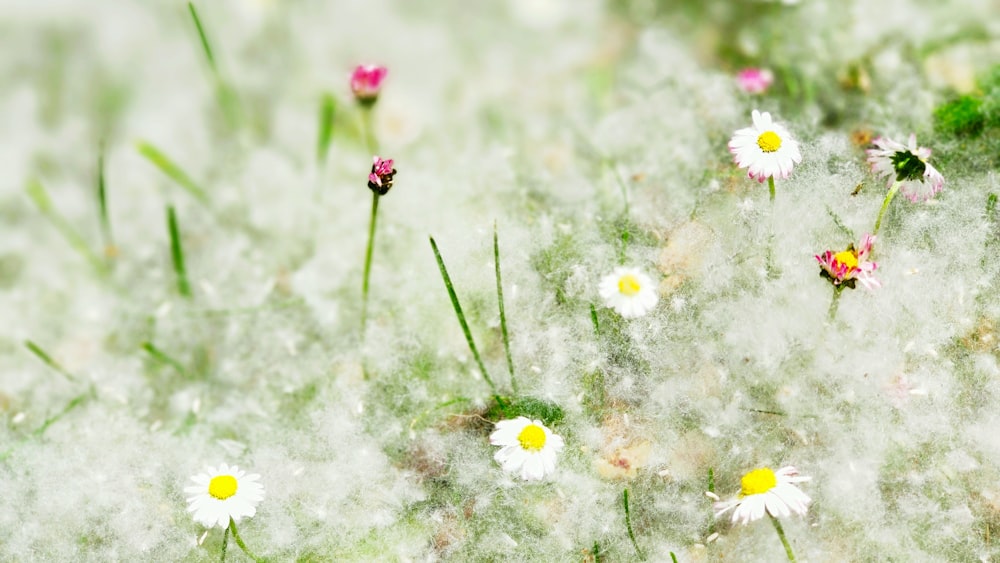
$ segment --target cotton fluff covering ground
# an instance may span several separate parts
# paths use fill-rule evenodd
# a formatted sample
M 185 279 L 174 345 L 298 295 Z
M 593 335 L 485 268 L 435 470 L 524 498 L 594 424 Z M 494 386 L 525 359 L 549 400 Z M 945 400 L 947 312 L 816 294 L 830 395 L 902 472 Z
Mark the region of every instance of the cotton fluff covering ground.
M 979 560 L 997 556 L 1000 444 L 996 439 L 996 222 L 987 211 L 987 193 L 1000 191 L 994 171 L 931 133 L 933 107 L 980 68 L 966 61 L 997 60 L 997 29 L 988 27 L 990 3 L 822 2 L 752 4 L 752 18 L 694 3 L 679 12 L 666 3 L 514 2 L 467 10 L 457 3 L 232 1 L 198 5 L 220 66 L 242 103 L 237 127 L 225 122 L 185 5 L 171 2 L 10 3 L 0 24 L 4 180 L 0 181 L 0 308 L 9 320 L 0 331 L 0 499 L 0 554 L 15 560 L 217 560 L 222 537 L 191 522 L 181 490 L 204 465 L 227 461 L 261 474 L 268 496 L 240 531 L 255 552 L 277 560 L 527 560 L 634 559 L 620 499 L 627 486 L 636 541 L 650 560 L 778 560 L 782 548 L 766 523 L 738 529 L 714 520 L 706 491 L 711 468 L 719 495 L 735 494 L 742 474 L 758 466 L 796 465 L 814 480 L 802 487 L 814 500 L 808 518 L 784 524 L 800 559 Z M 567 440 L 557 473 L 543 484 L 523 484 L 498 469 L 488 444 L 490 395 L 458 328 L 425 236 L 435 235 L 491 375 L 509 393 L 496 301 L 492 246 L 493 221 L 498 225 L 513 360 L 521 393 L 559 406 L 565 415 L 551 427 Z M 868 173 L 850 134 L 864 128 L 900 139 L 917 130 L 922 143 L 972 166 L 934 160 L 949 182 L 930 204 L 892 203 L 877 250 L 882 290 L 844 292 L 835 322 L 825 320 L 832 293 L 811 256 L 858 240 L 872 226 L 885 186 Z M 392 69 L 375 117 L 383 152 L 397 161 L 396 187 L 381 203 L 368 333 L 358 337 L 360 279 L 370 197 L 363 183 L 371 157 L 363 150 L 345 82 L 350 67 L 365 60 Z M 769 204 L 766 189 L 733 167 L 724 144 L 755 108 L 770 112 L 797 136 L 804 160 Z M 32 178 L 43 183 L 59 213 L 100 253 L 93 188 L 99 139 L 105 139 L 111 221 L 119 252 L 112 275 L 98 276 L 24 194 Z M 627 322 L 600 308 L 596 336 L 590 314 L 599 278 L 623 262 L 660 277 L 660 305 L 651 315 Z M 783 67 L 784 90 L 755 100 L 735 90 L 732 64 L 759 60 Z M 210 193 L 210 205 L 198 202 L 137 153 L 138 139 L 159 147 Z M 178 211 L 194 297 L 177 295 L 164 216 L 167 203 Z M 326 168 L 315 165 L 316 114 L 323 90 L 339 100 L 334 138 Z M 71 375 L 58 374 L 24 347 L 36 342 Z M 146 343 L 170 357 L 176 366 L 147 352 Z

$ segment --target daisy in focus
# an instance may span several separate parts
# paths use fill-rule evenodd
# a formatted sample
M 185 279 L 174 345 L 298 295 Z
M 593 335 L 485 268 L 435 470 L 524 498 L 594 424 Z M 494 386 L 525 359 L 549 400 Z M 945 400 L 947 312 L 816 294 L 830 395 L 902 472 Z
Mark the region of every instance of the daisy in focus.
M 731 522 L 745 525 L 763 517 L 766 513 L 775 518 L 787 517 L 794 513 L 802 516 L 806 514 L 808 505 L 812 500 L 794 484 L 811 480 L 811 477 L 800 476 L 794 467 L 788 466 L 775 471 L 768 468 L 758 468 L 744 475 L 741 480 L 741 491 L 735 500 L 715 502 L 716 518 L 733 509 Z
M 932 152 L 929 148 L 917 146 L 915 134 L 910 134 L 907 146 L 886 137 L 876 138 L 873 142 L 876 148 L 867 150 L 867 161 L 876 175 L 886 177 L 890 190 L 896 187 L 913 203 L 930 199 L 943 188 L 944 178 L 928 161 Z
M 217 468 L 207 467 L 205 472 L 190 477 L 196 485 L 187 487 L 183 490 L 190 495 L 187 499 L 189 512 L 193 512 L 193 519 L 209 528 L 216 526 L 224 528 L 230 525 L 230 520 L 237 522 L 244 517 L 253 517 L 256 512 L 256 506 L 264 497 L 264 487 L 256 481 L 261 477 L 256 474 L 247 474 L 236 466 L 231 467 L 223 463 Z
M 875 289 L 881 287 L 880 281 L 872 274 L 877 268 L 877 263 L 869 260 L 876 237 L 866 234 L 862 239 L 858 248 L 851 244 L 845 250 L 838 252 L 828 250 L 819 255 L 814 255 L 821 268 L 821 275 L 827 279 L 835 286 L 848 287 L 855 290 L 856 283 L 860 282 L 866 289 Z
M 624 318 L 629 319 L 640 317 L 652 310 L 658 302 L 658 296 L 652 279 L 637 268 L 617 267 L 612 274 L 604 277 L 599 284 L 599 294 L 605 302 L 606 306 L 613 309 Z
M 786 178 L 790 175 L 795 164 L 799 163 L 802 159 L 798 144 L 785 127 L 772 121 L 771 115 L 767 112 L 762 113 L 753 109 L 752 114 L 753 125 L 736 131 L 727 146 L 734 157 L 735 163 L 741 168 L 748 168 L 748 177 L 757 179 L 761 183 L 768 179 L 773 199 L 774 190 L 773 185 L 775 177 Z
M 537 481 L 554 472 L 557 456 L 564 446 L 564 442 L 561 437 L 553 433 L 540 421 L 521 416 L 512 420 L 503 420 L 496 423 L 496 429 L 490 436 L 491 445 L 503 447 L 493 455 L 504 471 L 519 474 L 522 480 Z
M 740 89 L 749 94 L 761 94 L 767 91 L 774 81 L 774 75 L 769 69 L 753 68 L 747 68 L 740 71 L 737 75 L 737 83 Z

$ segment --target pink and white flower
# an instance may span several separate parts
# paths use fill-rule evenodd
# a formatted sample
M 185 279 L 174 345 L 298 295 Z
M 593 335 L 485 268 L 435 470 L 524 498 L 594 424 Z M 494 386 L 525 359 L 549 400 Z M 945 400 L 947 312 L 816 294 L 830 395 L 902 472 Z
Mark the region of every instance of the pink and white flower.
M 385 195 L 392 188 L 394 176 L 397 172 L 393 165 L 394 161 L 391 159 L 383 159 L 376 155 L 373 158 L 373 164 L 368 179 L 368 187 L 379 195 Z
M 737 83 L 741 90 L 750 94 L 761 94 L 767 91 L 774 81 L 774 76 L 771 70 L 764 68 L 747 68 L 740 71 L 737 75 Z
M 375 102 L 379 94 L 384 80 L 388 71 L 387 67 L 376 65 L 359 65 L 353 71 L 350 78 L 350 85 L 352 92 L 357 100 L 364 104 L 371 104 Z
M 910 134 L 907 146 L 886 137 L 876 138 L 873 142 L 876 148 L 867 150 L 867 161 L 876 175 L 885 176 L 890 187 L 896 182 L 900 183 L 899 191 L 913 203 L 930 199 L 943 188 L 944 178 L 928 161 L 932 152 L 929 148 L 917 146 L 915 134 Z
M 772 121 L 771 115 L 767 112 L 762 113 L 757 110 L 752 110 L 753 126 L 737 130 L 727 145 L 736 163 L 741 168 L 748 168 L 748 176 L 762 182 L 771 177 L 787 178 L 791 173 L 794 166 L 802 160 L 798 144 L 785 127 Z
M 876 239 L 873 235 L 865 234 L 856 250 L 852 243 L 846 250 L 838 252 L 828 250 L 821 254 L 815 256 L 821 268 L 821 275 L 829 280 L 836 286 L 844 286 L 854 289 L 858 281 L 867 289 L 875 289 L 881 287 L 881 282 L 872 274 L 877 268 L 877 263 L 870 261 L 871 249 Z

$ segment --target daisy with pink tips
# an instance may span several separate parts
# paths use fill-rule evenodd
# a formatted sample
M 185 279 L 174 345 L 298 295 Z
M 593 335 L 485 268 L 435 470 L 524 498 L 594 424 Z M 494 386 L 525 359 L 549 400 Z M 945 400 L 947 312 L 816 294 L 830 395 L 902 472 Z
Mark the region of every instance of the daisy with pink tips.
M 393 178 L 397 171 L 393 166 L 394 162 L 392 159 L 383 159 L 377 155 L 373 157 L 373 164 L 368 179 L 368 187 L 374 192 L 381 196 L 386 194 L 391 188 L 393 184 Z
M 912 202 L 926 201 L 942 190 L 945 177 L 928 162 L 931 155 L 931 149 L 924 147 L 918 147 L 915 134 L 911 134 L 906 145 L 885 137 L 876 138 L 873 142 L 876 148 L 866 150 L 868 157 L 867 161 L 875 175 L 887 177 L 887 186 L 891 189 L 897 182 L 899 191 Z
M 877 235 L 886 210 L 897 192 L 901 192 L 912 202 L 928 201 L 943 188 L 944 176 L 928 162 L 932 151 L 927 147 L 918 147 L 915 134 L 911 134 L 906 146 L 887 137 L 880 137 L 872 141 L 876 148 L 866 150 L 868 156 L 867 161 L 876 175 L 886 177 L 889 188 L 880 210 L 872 233 Z
M 856 249 L 852 243 L 846 250 L 835 252 L 827 249 L 824 253 L 814 256 L 821 268 L 821 275 L 826 278 L 837 288 L 847 287 L 854 289 L 858 282 L 867 289 L 872 290 L 881 287 L 881 283 L 873 274 L 878 264 L 870 260 L 871 253 L 876 237 L 866 233 Z
M 753 125 L 736 131 L 727 146 L 733 155 L 735 163 L 741 168 L 747 168 L 749 177 L 761 182 L 768 181 L 772 201 L 774 198 L 774 177 L 786 178 L 790 175 L 795 165 L 802 159 L 798 144 L 784 126 L 773 121 L 769 112 L 759 112 L 756 108 L 752 113 Z

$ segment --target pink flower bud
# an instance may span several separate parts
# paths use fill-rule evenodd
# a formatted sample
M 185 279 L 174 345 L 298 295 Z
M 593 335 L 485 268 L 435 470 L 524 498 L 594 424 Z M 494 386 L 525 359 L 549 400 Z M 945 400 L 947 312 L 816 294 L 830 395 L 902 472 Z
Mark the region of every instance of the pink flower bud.
M 740 89 L 749 94 L 760 94 L 766 92 L 772 84 L 774 80 L 773 73 L 768 69 L 748 68 L 740 71 L 737 75 L 737 81 Z
M 388 71 L 386 67 L 375 65 L 358 65 L 351 74 L 350 85 L 351 89 L 356 99 L 362 103 L 373 103 L 377 98 L 384 80 Z

